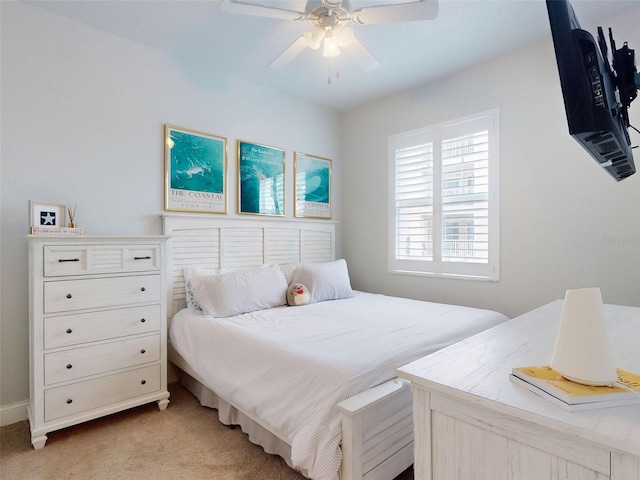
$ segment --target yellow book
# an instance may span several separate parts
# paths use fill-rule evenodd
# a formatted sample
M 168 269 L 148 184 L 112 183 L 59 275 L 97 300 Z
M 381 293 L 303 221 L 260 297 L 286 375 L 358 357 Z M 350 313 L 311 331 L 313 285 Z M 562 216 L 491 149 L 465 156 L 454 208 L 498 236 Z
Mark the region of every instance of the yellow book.
M 623 402 L 622 404 L 640 403 L 640 376 L 620 369 L 616 369 L 619 383 L 628 388 L 623 388 L 619 386 L 591 386 L 579 384 L 566 379 L 557 372 L 548 366 L 513 367 L 512 376 L 538 388 L 569 405 L 573 405 L 604 402 Z

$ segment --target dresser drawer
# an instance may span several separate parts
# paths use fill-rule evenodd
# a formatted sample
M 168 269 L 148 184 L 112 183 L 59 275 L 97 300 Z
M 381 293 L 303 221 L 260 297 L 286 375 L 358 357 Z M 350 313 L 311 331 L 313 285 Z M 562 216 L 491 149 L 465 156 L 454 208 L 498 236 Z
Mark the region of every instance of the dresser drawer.
M 88 272 L 87 263 L 88 247 L 78 246 L 44 246 L 44 276 L 71 275 L 83 274 Z
M 71 349 L 54 353 L 44 354 L 44 367 L 45 385 L 49 385 L 93 375 L 160 360 L 160 334 L 150 336 L 140 337 L 114 342 Z
M 118 402 L 159 391 L 161 383 L 161 377 L 160 364 L 146 367 L 61 387 L 45 390 L 44 397 L 45 408 L 44 412 L 45 422 L 112 404 Z
M 161 310 L 160 305 L 149 305 L 147 306 L 123 308 L 98 312 L 48 317 L 44 317 L 44 348 L 47 349 L 67 346 L 101 340 L 157 331 L 161 328 Z
M 139 276 L 101 278 L 95 279 L 65 280 L 44 282 L 44 313 L 51 313 L 71 311 L 92 308 L 98 308 L 156 302 L 160 302 L 161 292 L 161 286 L 160 275 L 141 275 Z
M 89 274 L 154 271 L 160 271 L 160 245 L 102 245 L 98 246 L 88 245 L 52 245 L 44 247 L 44 276 L 48 277 Z

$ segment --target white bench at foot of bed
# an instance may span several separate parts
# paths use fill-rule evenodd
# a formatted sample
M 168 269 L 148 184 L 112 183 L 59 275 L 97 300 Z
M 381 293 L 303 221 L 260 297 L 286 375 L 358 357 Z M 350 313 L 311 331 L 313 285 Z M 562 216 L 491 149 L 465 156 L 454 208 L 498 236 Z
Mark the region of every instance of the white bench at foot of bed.
M 391 480 L 413 464 L 413 438 L 412 399 L 409 381 L 395 378 L 352 397 L 338 404 L 342 414 L 342 444 L 343 458 L 341 470 L 341 480 Z

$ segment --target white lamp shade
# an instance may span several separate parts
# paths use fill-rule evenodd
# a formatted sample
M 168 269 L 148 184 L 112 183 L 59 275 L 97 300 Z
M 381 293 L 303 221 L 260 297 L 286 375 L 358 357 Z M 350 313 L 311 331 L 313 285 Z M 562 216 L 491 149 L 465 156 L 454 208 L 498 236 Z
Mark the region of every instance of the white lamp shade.
M 340 52 L 338 44 L 338 40 L 336 36 L 334 36 L 332 32 L 327 32 L 324 38 L 324 42 L 323 57 L 332 57 L 336 56 L 340 54 Z
M 550 366 L 564 377 L 578 383 L 590 385 L 613 385 L 617 380 L 616 370 L 612 358 L 608 333 L 605 325 L 603 305 L 600 288 L 583 288 L 566 291 L 565 299 L 554 351 L 551 360 Z
M 310 31 L 304 33 L 303 36 L 308 47 L 309 47 L 315 50 L 319 48 L 322 40 L 326 34 L 324 28 L 317 26 Z
M 342 29 L 336 33 L 334 28 L 334 34 L 336 34 L 338 39 L 338 43 L 339 47 L 345 47 L 349 45 L 353 40 L 355 36 L 352 28 L 347 27 Z

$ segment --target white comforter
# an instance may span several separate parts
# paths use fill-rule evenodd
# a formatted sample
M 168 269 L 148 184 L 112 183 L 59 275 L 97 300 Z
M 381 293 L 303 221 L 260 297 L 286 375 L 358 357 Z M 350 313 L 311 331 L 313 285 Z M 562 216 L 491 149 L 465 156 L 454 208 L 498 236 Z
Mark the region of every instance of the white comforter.
M 504 321 L 508 318 L 492 311 L 356 292 L 352 298 L 295 307 L 279 307 L 226 318 L 206 317 L 186 308 L 171 319 L 170 338 L 173 346 L 216 393 L 249 415 L 257 418 L 291 445 L 293 467 L 305 469 L 314 480 L 334 480 L 341 462 L 341 420 L 336 404 L 356 394 L 393 378 L 398 367 Z

